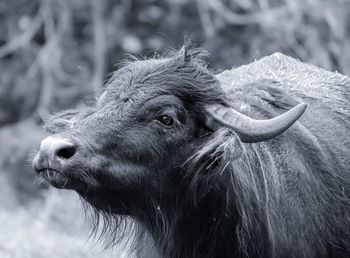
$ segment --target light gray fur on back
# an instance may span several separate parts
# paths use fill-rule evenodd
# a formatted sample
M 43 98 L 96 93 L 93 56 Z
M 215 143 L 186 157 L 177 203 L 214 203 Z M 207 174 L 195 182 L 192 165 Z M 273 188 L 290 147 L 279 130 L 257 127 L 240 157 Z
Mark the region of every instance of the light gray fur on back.
M 289 253 L 289 257 L 343 257 L 350 254 L 350 155 L 350 77 L 331 72 L 306 64 L 287 56 L 277 53 L 247 65 L 216 75 L 232 106 L 237 110 L 255 119 L 264 119 L 277 116 L 301 102 L 306 102 L 308 107 L 300 119 L 285 132 L 274 139 L 265 142 L 253 144 L 242 144 L 246 157 L 255 152 L 259 160 L 248 159 L 254 169 L 242 171 L 238 169 L 246 165 L 247 161 L 232 160 L 233 172 L 237 178 L 251 177 L 244 185 L 249 185 L 253 178 L 263 177 L 256 180 L 257 184 L 263 182 L 265 194 L 256 196 L 259 205 L 264 202 L 269 231 L 271 232 L 270 241 L 274 243 L 274 251 L 271 256 L 282 257 Z M 346 250 L 344 254 L 329 250 L 339 245 Z M 242 205 L 247 201 L 242 198 Z M 236 197 L 241 199 L 242 193 Z M 242 173 L 241 177 L 236 175 Z
M 217 75 L 222 87 L 232 101 L 235 108 L 248 115 L 259 118 L 259 114 L 256 114 L 251 108 L 252 101 L 259 105 L 265 105 L 263 101 L 269 98 L 274 102 L 285 102 L 285 100 L 281 100 L 280 95 L 276 96 L 264 88 L 259 86 L 260 82 L 273 81 L 289 96 L 299 102 L 306 102 L 308 107 L 305 113 L 301 118 L 299 122 L 307 128 L 308 132 L 317 138 L 322 138 L 321 145 L 324 140 L 330 145 L 334 145 L 334 149 L 341 149 L 339 155 L 350 155 L 350 78 L 337 72 L 330 72 L 312 65 L 307 64 L 295 59 L 279 53 L 275 53 L 250 64 L 239 67 L 235 69 L 229 70 Z M 350 174 L 350 158 L 347 160 L 342 159 Z M 291 107 L 297 103 L 282 103 L 286 105 L 286 109 Z M 254 89 L 247 89 L 251 84 L 255 84 Z

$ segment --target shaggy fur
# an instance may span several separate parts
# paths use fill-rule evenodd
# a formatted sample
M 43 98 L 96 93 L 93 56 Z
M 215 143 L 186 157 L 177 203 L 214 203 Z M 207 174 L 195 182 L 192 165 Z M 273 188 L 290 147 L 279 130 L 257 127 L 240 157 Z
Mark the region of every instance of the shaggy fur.
M 319 87 L 288 87 L 279 80 L 261 79 L 227 88 L 222 79 L 216 77 L 206 67 L 203 51 L 186 46 L 178 52 L 158 59 L 131 62 L 116 72 L 109 82 L 96 107 L 63 113 L 48 122 L 47 129 L 52 133 L 60 133 L 79 142 L 84 150 L 78 160 L 72 160 L 68 170 L 84 172 L 70 174 L 70 180 L 81 180 L 88 186 L 85 190 L 76 189 L 95 215 L 95 231 L 102 218 L 104 223 L 102 234 L 109 245 L 116 244 L 121 225 L 129 230 L 123 220 L 130 221 L 135 231 L 136 246 L 151 238 L 160 256 L 169 258 L 184 257 L 350 257 L 350 146 L 348 137 L 350 131 L 349 82 L 338 82 L 337 86 L 329 85 L 329 96 L 325 90 L 321 95 Z M 271 118 L 286 111 L 301 101 L 308 103 L 309 108 L 300 120 L 283 134 L 271 140 L 259 143 L 243 144 L 231 130 L 222 127 L 214 132 L 204 125 L 204 105 L 216 103 L 233 106 L 238 110 L 254 118 Z M 170 103 L 179 114 L 174 128 L 159 129 L 159 125 L 151 124 L 144 125 L 148 113 L 140 116 L 144 103 L 157 97 L 163 108 Z M 151 103 L 147 112 L 158 104 Z

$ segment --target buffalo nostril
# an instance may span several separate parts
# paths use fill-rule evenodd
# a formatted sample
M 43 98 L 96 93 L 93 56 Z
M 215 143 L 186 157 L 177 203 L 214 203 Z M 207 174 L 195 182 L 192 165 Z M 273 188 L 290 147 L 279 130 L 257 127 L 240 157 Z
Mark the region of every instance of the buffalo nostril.
M 73 146 L 66 146 L 64 147 L 63 147 L 57 150 L 56 153 L 57 157 L 67 159 L 71 158 L 75 153 L 76 152 L 76 148 Z

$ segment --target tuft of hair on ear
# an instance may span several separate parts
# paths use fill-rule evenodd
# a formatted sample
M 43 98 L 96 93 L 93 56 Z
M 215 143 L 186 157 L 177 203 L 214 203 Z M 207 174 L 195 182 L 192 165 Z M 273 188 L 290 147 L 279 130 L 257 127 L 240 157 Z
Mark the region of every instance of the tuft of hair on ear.
M 196 47 L 191 41 L 187 40 L 186 39 L 183 45 L 178 52 L 178 56 L 182 61 L 182 62 L 186 64 L 187 63 L 195 62 L 201 65 L 206 66 L 207 64 L 207 59 L 209 55 L 209 53 L 205 50 L 201 48 Z

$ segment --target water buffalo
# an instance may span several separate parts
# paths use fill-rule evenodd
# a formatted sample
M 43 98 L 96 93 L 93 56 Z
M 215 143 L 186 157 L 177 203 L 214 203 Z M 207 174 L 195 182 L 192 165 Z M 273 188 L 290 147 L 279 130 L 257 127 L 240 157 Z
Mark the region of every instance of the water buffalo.
M 203 50 L 185 46 L 178 51 L 156 59 L 131 61 L 115 72 L 95 105 L 60 113 L 47 122 L 46 129 L 52 135 L 44 139 L 33 163 L 35 171 L 55 187 L 75 190 L 90 207 L 106 221 L 107 238 L 113 242 L 120 220 L 127 217 L 135 223 L 136 238 L 141 240 L 144 233 L 153 240 L 155 248 L 161 257 L 201 258 L 218 257 L 350 257 L 350 79 L 342 75 L 325 71 L 277 53 L 249 65 L 215 75 L 207 68 Z

